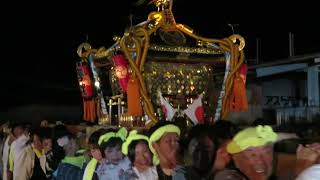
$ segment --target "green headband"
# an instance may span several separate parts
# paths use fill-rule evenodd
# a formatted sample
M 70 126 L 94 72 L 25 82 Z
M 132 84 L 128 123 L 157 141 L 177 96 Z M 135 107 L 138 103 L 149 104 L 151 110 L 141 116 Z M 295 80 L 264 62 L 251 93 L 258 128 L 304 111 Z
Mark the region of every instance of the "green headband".
M 149 139 L 147 136 L 140 134 L 138 134 L 137 130 L 133 130 L 131 131 L 130 131 L 129 135 L 126 140 L 122 145 L 122 153 L 125 155 L 129 154 L 128 153 L 128 149 L 129 145 L 133 142 L 131 141 L 142 140 L 146 140 L 148 143 Z
M 101 136 L 100 137 L 98 141 L 99 146 L 100 145 L 104 142 L 110 141 L 108 140 L 113 137 L 117 137 L 121 138 L 122 142 L 123 141 L 126 139 L 127 133 L 128 133 L 126 128 L 123 127 L 119 129 L 118 132 L 114 133 L 116 132 L 109 132 Z
M 155 131 L 153 133 L 150 137 L 149 140 L 149 147 L 154 156 L 153 157 L 153 163 L 156 165 L 160 164 L 159 163 L 159 159 L 157 153 L 153 147 L 152 145 L 155 141 L 156 142 L 161 139 L 162 136 L 166 133 L 177 133 L 180 137 L 180 131 L 179 127 L 176 126 L 172 124 L 168 124 L 168 125 L 163 126 L 159 128 Z

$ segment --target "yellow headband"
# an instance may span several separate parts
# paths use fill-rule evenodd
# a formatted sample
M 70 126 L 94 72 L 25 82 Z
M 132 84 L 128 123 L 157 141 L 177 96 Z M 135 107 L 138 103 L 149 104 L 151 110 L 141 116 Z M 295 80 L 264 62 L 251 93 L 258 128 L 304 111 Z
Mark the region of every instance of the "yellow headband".
M 149 139 L 147 136 L 140 134 L 138 134 L 137 130 L 133 130 L 131 131 L 130 131 L 129 135 L 126 140 L 122 145 L 122 152 L 124 155 L 128 155 L 128 148 L 132 141 L 139 140 L 146 140 L 148 143 Z
M 123 127 L 119 129 L 118 132 L 114 133 L 116 132 L 109 132 L 101 136 L 100 137 L 98 141 L 99 146 L 100 145 L 104 142 L 110 141 L 108 140 L 113 137 L 117 137 L 121 138 L 122 142 L 123 141 L 126 139 L 127 133 L 128 133 L 126 128 Z
M 149 147 L 154 156 L 153 157 L 153 163 L 156 165 L 160 164 L 159 163 L 159 161 L 157 153 L 153 147 L 152 143 L 156 142 L 161 139 L 162 136 L 166 133 L 177 133 L 180 137 L 180 131 L 179 127 L 176 126 L 172 124 L 168 124 L 168 125 L 163 126 L 159 128 L 155 131 L 153 133 L 150 137 L 149 140 Z
M 278 136 L 277 135 L 273 130 L 271 126 L 264 126 L 258 125 L 260 126 L 247 128 L 237 133 L 233 139 L 227 146 L 227 149 L 226 147 L 228 153 L 233 154 L 241 152 L 245 150 L 250 147 L 257 147 L 267 145 L 267 144 L 276 142 Z

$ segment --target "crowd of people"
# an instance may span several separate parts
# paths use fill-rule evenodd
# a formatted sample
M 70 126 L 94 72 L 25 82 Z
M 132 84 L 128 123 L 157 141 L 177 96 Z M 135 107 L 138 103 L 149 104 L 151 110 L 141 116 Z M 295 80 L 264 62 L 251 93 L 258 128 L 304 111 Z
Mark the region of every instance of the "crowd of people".
M 23 123 L 17 123 L 10 126 L 10 131 L 4 134 L 1 146 L 2 153 L 1 170 L 3 180 L 45 180 L 49 179 L 60 180 L 89 180 L 93 179 L 102 180 L 205 180 L 248 180 L 287 179 L 307 180 L 320 179 L 320 143 L 301 145 L 297 148 L 295 164 L 291 174 L 286 177 L 281 177 L 276 174 L 277 163 L 275 162 L 276 154 L 273 147 L 277 142 L 292 137 L 287 134 L 276 132 L 269 125 L 258 125 L 250 127 L 239 128 L 230 122 L 222 120 L 212 125 L 196 125 L 187 131 L 182 131 L 178 125 L 172 122 L 162 121 L 149 129 L 128 131 L 126 128 L 102 127 L 91 134 L 86 140 L 85 146 L 81 145 L 79 137 L 67 130 L 66 126 L 60 124 L 53 127 L 42 126 L 36 127 Z

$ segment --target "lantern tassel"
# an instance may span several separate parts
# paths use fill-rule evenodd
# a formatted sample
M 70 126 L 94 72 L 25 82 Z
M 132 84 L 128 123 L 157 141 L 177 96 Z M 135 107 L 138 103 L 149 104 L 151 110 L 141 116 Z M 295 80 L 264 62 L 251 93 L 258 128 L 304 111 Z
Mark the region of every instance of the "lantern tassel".
M 139 84 L 138 80 L 135 78 L 131 78 L 128 83 L 127 90 L 128 88 L 127 94 L 128 110 L 128 114 L 134 116 L 142 116 L 142 114 L 143 114 L 141 105 L 140 101 Z

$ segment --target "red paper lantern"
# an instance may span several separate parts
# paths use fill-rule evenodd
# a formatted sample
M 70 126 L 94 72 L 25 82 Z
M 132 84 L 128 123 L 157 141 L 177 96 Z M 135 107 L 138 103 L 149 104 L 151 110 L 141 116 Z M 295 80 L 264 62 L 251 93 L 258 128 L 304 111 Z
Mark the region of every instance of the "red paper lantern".
M 113 56 L 112 59 L 114 63 L 115 67 L 115 71 L 117 78 L 118 76 L 119 82 L 119 83 L 123 91 L 126 92 L 127 90 L 129 78 L 128 67 L 128 65 L 124 55 L 120 54 Z

